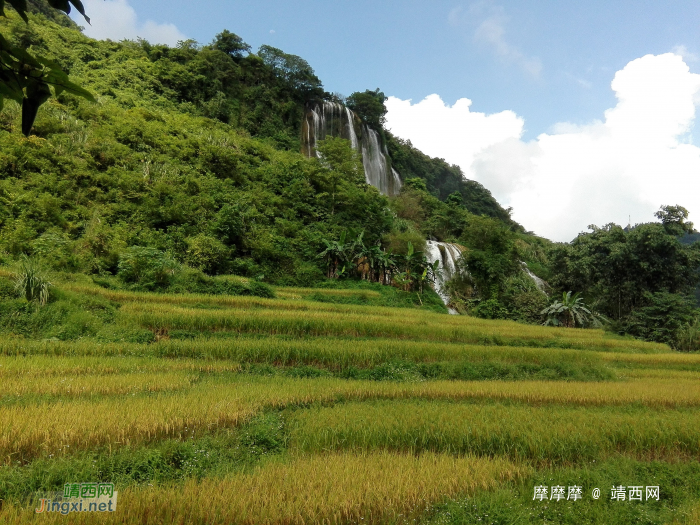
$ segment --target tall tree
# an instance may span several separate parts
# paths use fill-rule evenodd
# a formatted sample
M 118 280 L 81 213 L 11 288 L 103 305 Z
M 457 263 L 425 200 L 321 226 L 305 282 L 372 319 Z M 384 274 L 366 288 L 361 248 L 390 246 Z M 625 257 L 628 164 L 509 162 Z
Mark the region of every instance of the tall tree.
M 265 64 L 273 70 L 275 74 L 285 82 L 305 100 L 314 97 L 320 97 L 324 94 L 322 84 L 307 61 L 300 57 L 295 55 L 285 53 L 279 49 L 268 45 L 264 45 L 259 48 L 258 54 Z
M 243 41 L 241 37 L 225 29 L 221 33 L 217 34 L 211 45 L 212 48 L 223 52 L 235 59 L 242 59 L 244 52 L 248 53 L 251 51 L 251 47 Z
M 347 106 L 351 109 L 366 123 L 372 128 L 376 130 L 382 130 L 386 120 L 385 116 L 387 112 L 384 102 L 386 101 L 386 96 L 378 88 L 373 91 L 367 90 L 364 92 L 356 92 L 351 94 L 347 99 Z
M 599 309 L 607 316 L 619 320 L 627 316 L 635 309 L 647 306 L 649 293 L 691 294 L 700 279 L 700 243 L 685 245 L 680 242 L 678 235 L 682 231 L 678 223 L 669 222 L 665 224 L 651 223 L 638 225 L 628 231 L 613 223 L 602 227 L 591 226 L 592 232 L 580 234 L 570 245 L 559 245 L 553 250 L 550 259 L 554 275 L 549 283 L 561 290 L 573 290 L 584 291 L 588 299 L 600 304 Z

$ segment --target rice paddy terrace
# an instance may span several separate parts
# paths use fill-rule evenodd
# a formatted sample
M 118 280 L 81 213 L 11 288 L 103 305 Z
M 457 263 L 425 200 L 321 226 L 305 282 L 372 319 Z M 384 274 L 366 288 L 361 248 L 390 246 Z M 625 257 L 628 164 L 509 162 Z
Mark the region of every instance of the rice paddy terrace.
M 69 282 L 60 285 L 63 292 L 115 310 L 100 334 L 71 340 L 4 337 L 0 345 L 0 523 L 271 524 L 342 523 L 700 523 L 700 355 L 674 353 L 666 346 L 616 337 L 602 331 L 540 327 L 400 308 L 340 304 L 342 298 L 374 292 L 354 290 L 279 289 L 275 298 L 134 293 Z M 119 507 L 114 513 L 36 514 L 29 498 L 38 491 L 61 490 L 65 482 L 114 482 L 119 493 Z M 659 486 L 659 499 L 612 499 L 613 487 Z M 552 487 L 581 487 L 581 498 L 553 497 Z M 549 488 L 548 498 L 534 498 L 536 486 Z

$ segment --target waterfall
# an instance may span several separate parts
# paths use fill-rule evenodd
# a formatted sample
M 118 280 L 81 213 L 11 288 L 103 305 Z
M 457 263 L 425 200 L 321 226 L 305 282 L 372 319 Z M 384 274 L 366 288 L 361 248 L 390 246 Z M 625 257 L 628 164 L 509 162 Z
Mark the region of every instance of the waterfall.
M 429 263 L 434 264 L 435 261 L 439 261 L 438 271 L 435 277 L 434 288 L 445 304 L 448 305 L 450 301 L 449 295 L 445 289 L 445 283 L 457 273 L 457 261 L 461 254 L 461 249 L 455 244 L 427 240 L 426 243 L 426 250 L 425 255 Z M 456 314 L 456 311 L 448 307 L 449 314 Z
M 544 294 L 547 295 L 546 289 L 547 285 L 545 281 L 536 275 L 530 270 L 525 262 L 521 261 L 522 268 L 524 273 L 533 280 L 538 290 Z
M 345 109 L 348 122 L 347 126 L 348 130 L 350 136 L 351 146 L 354 150 L 358 150 L 358 141 L 357 136 L 355 132 L 354 125 L 354 113 L 350 109 L 346 107 Z
M 302 153 L 309 157 L 318 155 L 316 148 L 317 141 L 322 140 L 330 136 L 343 138 L 349 140 L 352 148 L 361 153 L 365 174 L 366 182 L 375 187 L 384 195 L 395 195 L 399 193 L 402 183 L 399 174 L 391 167 L 387 148 L 381 146 L 378 133 L 374 130 L 365 125 L 360 127 L 359 120 L 352 110 L 336 102 L 323 101 L 308 110 L 302 125 Z

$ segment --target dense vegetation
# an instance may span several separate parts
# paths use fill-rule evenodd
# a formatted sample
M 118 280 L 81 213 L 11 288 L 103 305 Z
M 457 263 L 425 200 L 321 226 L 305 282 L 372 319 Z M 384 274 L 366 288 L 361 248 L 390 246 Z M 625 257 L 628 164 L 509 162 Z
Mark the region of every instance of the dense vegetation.
M 327 93 L 306 60 L 266 45 L 254 53 L 240 37 L 224 29 L 208 46 L 185 40 L 173 48 L 144 42 L 99 42 L 86 38 L 69 23 L 59 25 L 40 14 L 53 12 L 34 2 L 30 25 L 11 13 L 1 22 L 6 41 L 55 60 L 76 82 L 97 96 L 97 104 L 64 92 L 40 106 L 31 138 L 20 136 L 20 108 L 9 102 L 0 114 L 0 263 L 13 264 L 25 255 L 49 270 L 89 274 L 106 286 L 132 289 L 273 295 L 263 284 L 317 286 L 331 282 L 364 280 L 393 285 L 406 294 L 399 304 L 432 305 L 435 299 L 428 285 L 436 273 L 423 256 L 426 238 L 455 243 L 462 252 L 461 271 L 447 285 L 454 309 L 481 317 L 534 323 L 566 321 L 542 314 L 553 299 L 574 291 L 578 306 L 614 330 L 688 350 L 697 348 L 699 321 L 692 295 L 698 283 L 698 244 L 689 243 L 695 232 L 675 206 L 661 221 L 628 229 L 610 225 L 580 236 L 572 244 L 556 245 L 525 232 L 479 183 L 464 179 L 459 168 L 429 157 L 383 129 L 385 96 L 379 89 L 353 93 L 348 97 Z M 318 147 L 325 161 L 300 155 L 300 126 L 308 104 L 320 99 L 343 101 L 366 123 L 378 129 L 405 184 L 400 195 L 389 199 L 364 182 L 362 162 L 346 141 L 330 138 Z M 527 270 L 547 280 L 549 288 L 539 289 Z M 565 301 L 553 306 L 563 316 L 573 311 Z
M 309 65 L 302 59 L 265 45 L 255 54 L 247 54 L 248 46 L 232 33 L 224 31 L 207 47 L 188 40 L 173 48 L 140 42 L 94 42 L 75 31 L 35 18 L 30 26 L 12 15 L 2 26 L 9 41 L 29 43 L 31 49 L 47 54 L 69 71 L 72 79 L 91 90 L 99 99 L 97 105 L 65 93 L 41 107 L 30 139 L 18 135 L 19 109 L 9 103 L 1 115 L 0 248 L 10 260 L 24 253 L 42 258 L 54 269 L 102 274 L 118 274 L 121 260 L 139 253 L 167 270 L 181 263 L 210 274 L 234 273 L 279 284 L 311 285 L 322 280 L 328 268 L 320 254 L 325 248 L 324 240 L 337 241 L 344 231 L 363 232 L 364 245 L 408 250 L 400 240 L 402 223 L 394 221 L 388 200 L 363 182 L 362 167 L 352 162 L 352 152 L 341 140 L 327 145 L 323 153 L 337 161 L 324 164 L 300 155 L 299 126 L 308 100 L 327 95 Z M 413 243 L 420 252 L 423 237 Z M 501 208 L 491 199 L 493 210 Z
M 73 80 L 96 95 L 96 104 L 64 92 L 40 106 L 31 137 L 22 137 L 20 106 L 8 102 L 0 113 L 0 522 L 22 524 L 36 518 L 37 496 L 75 482 L 114 482 L 120 498 L 116 513 L 43 514 L 46 523 L 442 523 L 696 524 L 700 518 L 699 354 L 672 352 L 698 349 L 700 324 L 691 296 L 698 282 L 700 243 L 683 207 L 664 206 L 653 224 L 597 227 L 568 244 L 554 244 L 523 231 L 480 184 L 463 180 L 458 168 L 428 157 L 382 129 L 384 109 L 381 90 L 330 95 L 305 60 L 266 45 L 254 54 L 238 35 L 224 30 L 207 47 L 188 40 L 173 48 L 143 42 L 97 42 L 35 14 L 29 26 L 10 13 L 0 29 L 9 42 L 55 59 Z M 308 102 L 317 98 L 343 100 L 380 133 L 405 184 L 399 196 L 387 198 L 365 183 L 361 160 L 344 139 L 332 138 L 318 145 L 324 160 L 300 155 L 299 126 Z M 428 284 L 435 271 L 423 257 L 427 238 L 458 245 L 461 271 L 447 284 L 453 308 L 472 315 L 452 316 Z M 660 486 L 660 500 L 614 501 L 611 486 Z M 580 501 L 534 500 L 533 488 L 540 485 L 582 488 Z M 539 289 L 529 270 L 547 280 Z

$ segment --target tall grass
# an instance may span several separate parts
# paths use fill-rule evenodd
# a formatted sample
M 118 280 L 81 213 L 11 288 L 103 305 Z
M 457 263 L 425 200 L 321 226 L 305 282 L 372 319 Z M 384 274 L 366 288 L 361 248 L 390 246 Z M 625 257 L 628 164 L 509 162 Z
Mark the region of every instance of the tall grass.
M 529 473 L 528 469 L 498 458 L 455 457 L 429 453 L 417 456 L 381 452 L 355 455 L 339 453 L 299 459 L 287 464 L 279 463 L 268 464 L 253 473 L 187 482 L 182 485 L 150 488 L 129 488 L 119 491 L 119 505 L 115 513 L 78 513 L 69 516 L 71 523 L 114 523 L 150 525 L 170 523 L 244 525 L 286 524 L 291 525 L 358 523 L 409 523 L 428 509 L 434 503 L 448 496 L 467 495 L 492 488 L 504 481 L 511 480 Z M 5 523 L 12 524 L 27 523 L 33 510 L 9 505 L 3 511 Z M 53 514 L 39 516 L 42 523 L 63 523 L 67 517 Z
M 45 272 L 38 262 L 26 256 L 22 256 L 18 262 L 14 277 L 15 291 L 22 297 L 29 301 L 36 301 L 41 305 L 45 305 L 49 299 L 50 290 L 53 285 L 49 281 Z

